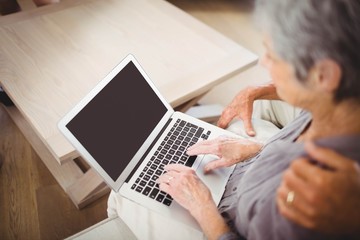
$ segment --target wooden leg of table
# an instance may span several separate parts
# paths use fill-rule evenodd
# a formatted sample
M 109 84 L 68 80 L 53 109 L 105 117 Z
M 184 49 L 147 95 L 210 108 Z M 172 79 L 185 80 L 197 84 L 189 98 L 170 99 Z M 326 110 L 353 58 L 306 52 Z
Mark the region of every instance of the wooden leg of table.
M 84 173 L 82 169 L 72 160 L 60 165 L 58 161 L 46 146 L 42 139 L 38 136 L 29 123 L 24 118 L 16 107 L 12 106 L 13 107 L 4 107 L 12 119 L 29 142 L 62 188 L 71 198 L 77 208 L 81 208 L 94 201 L 109 192 L 109 189 L 98 175 L 91 169 L 89 169 Z M 0 103 L 1 107 L 3 107 Z
M 105 183 L 101 177 L 92 169 L 89 169 L 85 174 L 74 183 L 67 189 L 67 193 L 72 200 L 76 204 L 78 208 L 81 208 L 101 197 L 110 191 L 109 187 Z

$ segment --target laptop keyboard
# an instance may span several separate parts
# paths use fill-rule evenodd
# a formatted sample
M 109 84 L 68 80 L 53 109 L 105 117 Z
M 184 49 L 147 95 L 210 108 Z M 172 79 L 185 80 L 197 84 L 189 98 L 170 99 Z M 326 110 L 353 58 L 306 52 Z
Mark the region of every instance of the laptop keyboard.
M 195 161 L 197 156 L 190 156 L 185 153 L 188 147 L 196 143 L 200 138 L 207 139 L 212 131 L 205 131 L 203 128 L 183 120 L 178 119 L 153 155 L 150 160 L 134 183 L 131 188 L 132 189 L 168 206 L 170 206 L 172 202 L 172 197 L 159 189 L 159 185 L 155 182 L 164 172 L 164 166 L 168 164 L 175 164 L 173 163 L 182 164 L 191 167 Z

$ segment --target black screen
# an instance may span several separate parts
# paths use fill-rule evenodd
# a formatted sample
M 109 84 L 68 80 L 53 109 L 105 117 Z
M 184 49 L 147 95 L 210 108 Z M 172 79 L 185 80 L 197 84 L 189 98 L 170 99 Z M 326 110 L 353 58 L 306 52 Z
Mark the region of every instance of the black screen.
M 108 174 L 115 181 L 117 179 L 137 151 L 166 112 L 166 108 L 143 77 L 131 61 L 67 124 L 67 127 L 98 163 Z

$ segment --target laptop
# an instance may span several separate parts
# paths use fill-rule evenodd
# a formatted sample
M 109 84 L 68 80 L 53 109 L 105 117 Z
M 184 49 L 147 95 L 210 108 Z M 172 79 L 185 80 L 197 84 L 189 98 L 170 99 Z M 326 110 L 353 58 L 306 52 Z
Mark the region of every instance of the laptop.
M 210 155 L 187 156 L 186 149 L 198 141 L 215 138 L 222 135 L 239 137 L 235 134 L 180 112 L 175 112 L 158 90 L 133 55 L 128 55 L 73 108 L 62 118 L 58 124 L 59 129 L 74 146 L 82 156 L 106 182 L 110 188 L 127 198 L 145 207 L 195 228 L 201 229 L 191 215 L 167 194 L 159 190 L 156 180 L 164 171 L 164 166 L 173 163 L 183 164 L 194 169 L 199 177 L 209 188 L 216 203 L 220 201 L 229 177 L 234 167 L 219 169 L 204 175 L 204 165 L 218 157 Z

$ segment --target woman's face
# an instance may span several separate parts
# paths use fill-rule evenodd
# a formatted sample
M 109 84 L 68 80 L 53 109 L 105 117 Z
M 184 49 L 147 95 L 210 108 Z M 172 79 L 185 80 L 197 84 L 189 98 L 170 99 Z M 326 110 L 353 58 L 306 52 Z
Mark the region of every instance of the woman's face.
M 292 65 L 285 61 L 280 58 L 276 53 L 273 48 L 272 42 L 270 38 L 266 34 L 263 39 L 264 45 L 266 49 L 265 53 L 261 59 L 261 63 L 269 72 L 274 83 L 276 87 L 278 96 L 283 100 L 294 106 L 303 108 L 307 108 L 313 99 L 313 94 L 314 94 L 310 85 L 311 81 L 306 80 L 302 82 L 296 78 L 295 71 Z

